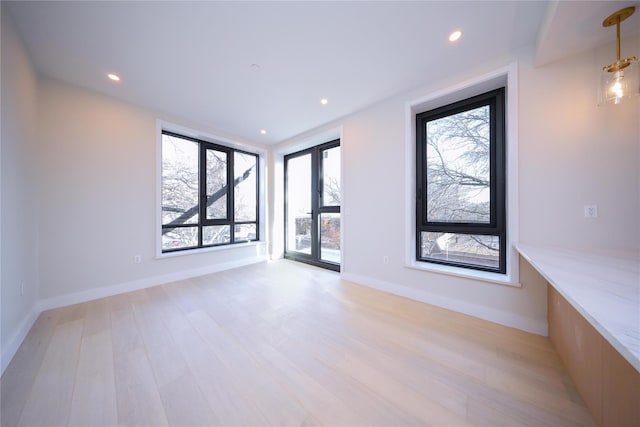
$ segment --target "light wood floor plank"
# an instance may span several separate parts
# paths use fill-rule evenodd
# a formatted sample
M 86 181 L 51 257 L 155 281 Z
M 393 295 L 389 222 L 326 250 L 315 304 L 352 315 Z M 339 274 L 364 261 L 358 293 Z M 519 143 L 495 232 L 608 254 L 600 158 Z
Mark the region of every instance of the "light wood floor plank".
M 83 333 L 83 337 L 110 330 L 111 324 L 109 302 L 109 298 L 103 298 L 96 300 L 87 302 L 85 306 L 85 311 Z
M 69 426 L 111 426 L 117 423 L 116 393 L 114 375 L 114 369 L 111 334 L 110 329 L 105 331 L 85 336 L 82 339 L 69 420 Z
M 33 426 L 55 426 L 66 425 L 68 421 L 78 361 L 83 321 L 79 320 L 66 321 L 56 327 L 24 408 L 18 425 Z
M 109 298 L 112 311 L 111 317 L 114 365 L 114 373 L 117 399 L 118 417 L 118 425 L 133 426 L 161 426 L 168 425 L 168 423 L 162 402 L 146 350 L 138 329 L 132 307 L 128 298 Z
M 220 425 L 219 421 L 208 404 L 192 373 L 189 369 L 165 325 L 159 303 L 154 300 L 148 289 L 138 293 L 147 294 L 144 298 L 136 298 L 133 304 L 137 325 L 142 335 L 145 347 L 156 381 L 168 422 L 172 425 Z
M 188 290 L 189 282 L 179 282 L 179 288 L 173 291 L 178 283 L 160 287 L 150 290 L 151 300 L 161 303 L 161 316 L 176 345 L 204 396 L 220 424 L 225 425 L 262 425 L 269 424 L 267 420 L 259 411 L 256 405 L 239 388 L 231 372 L 209 347 L 184 315 L 195 311 L 199 305 L 198 299 L 191 299 Z
M 276 349 L 263 339 L 263 334 L 256 328 L 241 327 L 241 330 L 230 327 L 244 347 L 256 360 L 260 360 L 265 365 L 265 369 L 273 375 L 287 391 L 299 401 L 303 407 L 307 410 L 323 425 L 354 425 L 363 422 L 364 417 L 351 409 L 347 403 L 339 399 L 328 389 L 297 366 L 284 354 Z
M 260 411 L 257 405 L 250 398 L 250 394 L 243 389 L 236 379 L 233 374 L 215 354 L 211 351 L 197 332 L 192 330 L 175 337 L 176 342 L 192 372 L 197 372 L 196 380 L 206 399 L 216 416 L 220 421 L 222 425 L 268 425 L 268 420 Z
M 191 313 L 187 317 L 218 359 L 222 361 L 225 367 L 234 379 L 234 383 L 238 386 L 244 395 L 254 403 L 260 412 L 266 419 L 270 425 L 299 425 L 305 420 L 309 418 L 309 414 L 301 407 L 296 399 L 289 395 L 269 376 L 265 373 L 251 356 L 241 347 L 237 341 L 228 335 L 207 315 L 199 311 Z
M 399 346 L 394 349 L 390 358 L 380 363 L 378 350 L 359 340 L 355 341 L 341 333 L 333 333 L 324 324 L 306 324 L 307 330 L 301 329 L 302 336 L 316 331 L 316 342 L 323 342 L 323 349 L 317 356 L 328 365 L 339 371 L 343 376 L 348 376 L 368 386 L 370 390 L 383 397 L 406 413 L 411 414 L 421 420 L 421 424 L 428 425 L 434 423 L 440 425 L 465 425 L 466 407 L 466 395 L 447 388 L 441 383 L 430 382 L 436 387 L 429 388 L 430 381 L 422 381 L 418 384 L 413 384 L 412 379 L 421 363 L 410 363 L 402 366 L 400 371 L 395 368 L 400 364 L 393 359 L 403 356 L 403 362 L 408 359 Z M 410 370 L 410 376 L 403 375 L 404 370 Z M 300 321 L 303 329 L 305 321 Z
M 137 300 L 131 294 L 116 296 L 108 299 L 111 312 L 111 332 L 113 340 L 114 373 L 116 390 L 118 413 L 118 425 L 131 426 L 164 426 L 169 424 L 164 409 L 158 388 L 144 344 L 137 325 L 131 302 Z
M 168 424 L 162 401 L 145 347 L 137 325 L 130 298 L 119 295 L 108 299 L 111 312 L 111 330 L 113 345 L 114 373 L 118 412 L 118 425 L 133 426 L 163 426 Z
M 284 260 L 247 266 L 50 311 L 41 315 L 1 379 L 2 426 L 81 425 L 181 426 L 185 425 L 378 426 L 474 425 L 479 426 L 593 426 L 593 421 L 548 339 L 342 281 L 339 274 Z
M 117 424 L 125 426 L 164 426 L 168 424 L 163 404 L 145 350 L 138 348 L 128 352 L 115 360 L 114 370 L 117 401 L 117 413 L 118 417 Z
M 0 382 L 1 395 L 0 420 L 2 426 L 7 427 L 16 426 L 33 385 L 37 374 L 50 342 L 59 317 L 59 310 L 42 312 L 36 321 L 5 372 Z
M 557 399 L 558 394 L 566 394 L 559 380 L 543 384 L 538 381 L 531 381 L 532 376 L 528 375 L 525 381 L 512 373 L 507 375 L 501 370 L 509 365 L 499 361 L 496 352 L 484 352 L 471 341 L 447 342 L 443 345 L 437 337 L 431 336 L 427 339 L 421 339 L 422 331 L 413 334 L 407 325 L 397 326 L 393 318 L 389 318 L 382 322 L 369 324 L 364 327 L 359 327 L 356 335 L 361 342 L 371 335 L 369 331 L 375 331 L 374 337 L 370 342 L 375 346 L 376 351 L 364 350 L 362 354 L 372 354 L 366 359 L 375 360 L 383 354 L 391 355 L 390 359 L 380 365 L 380 369 L 393 366 L 393 359 L 402 359 L 402 352 L 396 351 L 400 348 L 410 349 L 422 358 L 446 368 L 451 372 L 463 374 L 456 382 L 465 384 L 465 376 L 480 382 L 487 388 L 481 394 L 491 393 L 491 388 L 497 388 L 512 396 L 521 397 L 525 414 L 534 404 L 551 411 L 540 422 L 558 425 L 591 424 L 590 416 L 585 412 L 582 404 L 576 405 L 568 393 L 565 399 Z M 386 349 L 380 345 L 388 340 L 393 343 L 393 347 Z M 375 322 L 375 316 L 368 316 L 363 320 Z M 356 342 L 346 345 L 351 348 L 356 348 L 360 345 Z M 455 349 L 465 343 L 466 349 Z M 550 388 L 554 388 L 557 394 L 549 393 Z M 442 397 L 443 393 L 433 393 L 434 396 Z M 395 372 L 392 376 L 397 377 L 403 374 Z M 357 324 L 358 320 L 354 319 L 350 324 Z M 409 366 L 416 361 L 408 361 Z M 415 349 L 413 342 L 419 346 Z M 528 422 L 536 422 L 534 418 Z M 390 333 L 384 334 L 385 329 Z M 411 381 L 410 377 L 404 381 Z M 428 381 L 428 377 L 422 381 Z
M 113 352 L 114 360 L 125 357 L 130 352 L 138 350 L 144 350 L 144 343 L 136 321 L 136 319 L 132 305 L 127 305 L 112 312 L 111 321 L 111 325 Z

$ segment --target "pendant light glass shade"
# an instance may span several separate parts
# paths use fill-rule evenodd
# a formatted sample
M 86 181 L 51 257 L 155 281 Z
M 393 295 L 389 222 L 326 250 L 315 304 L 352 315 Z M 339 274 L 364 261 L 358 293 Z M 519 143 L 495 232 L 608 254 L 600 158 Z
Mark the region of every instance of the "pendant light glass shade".
M 627 58 L 621 59 L 620 23 L 632 15 L 635 11 L 635 7 L 631 6 L 620 10 L 607 17 L 603 22 L 603 27 L 616 26 L 617 36 L 617 60 L 609 65 L 604 66 L 600 81 L 599 96 L 599 104 L 611 103 L 612 104 L 620 104 L 625 100 L 640 94 L 640 72 L 637 57 L 633 56 Z
M 640 68 L 637 61 L 625 68 L 620 70 L 611 72 L 603 71 L 600 79 L 599 104 L 619 104 L 635 96 L 640 95 L 640 81 L 639 74 Z

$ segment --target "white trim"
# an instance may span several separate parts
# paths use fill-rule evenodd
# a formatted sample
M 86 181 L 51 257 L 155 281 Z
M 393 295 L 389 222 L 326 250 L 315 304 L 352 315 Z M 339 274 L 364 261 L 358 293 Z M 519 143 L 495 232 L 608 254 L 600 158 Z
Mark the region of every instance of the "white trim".
M 19 348 L 41 312 L 38 307 L 36 302 L 29 311 L 11 337 L 7 342 L 7 344 L 3 346 L 1 356 L 1 371 L 0 375 L 4 373 L 5 370 L 17 352 Z
M 543 336 L 547 336 L 548 332 L 548 325 L 546 321 L 539 321 L 512 313 L 485 306 L 475 304 L 418 289 L 406 287 L 399 284 L 383 281 L 366 276 L 349 273 L 341 273 L 341 279 L 382 291 L 446 309 L 465 314 L 495 323 Z
M 319 131 L 312 131 L 307 133 L 303 136 L 294 138 L 279 144 L 272 148 L 273 153 L 279 155 L 283 156 L 290 154 L 320 145 L 338 139 L 340 139 L 342 147 L 343 131 L 343 126 L 340 125 Z
M 405 104 L 405 267 L 435 273 L 462 276 L 486 282 L 519 286 L 519 272 L 518 255 L 512 243 L 519 241 L 518 182 L 518 63 L 514 63 L 474 79 L 463 82 L 457 85 L 434 92 Z M 416 218 L 415 199 L 416 192 L 415 179 L 415 114 L 465 99 L 497 88 L 506 85 L 506 122 L 507 144 L 506 148 L 507 188 L 506 192 L 507 228 L 507 274 L 487 276 L 484 272 L 454 267 L 445 269 L 438 265 L 417 261 L 415 243 L 416 236 L 415 227 Z
M 259 207 L 258 218 L 260 239 L 257 243 L 267 242 L 267 197 L 265 181 L 267 172 L 266 159 L 268 152 L 266 148 L 237 141 L 200 131 L 158 118 L 156 122 L 156 201 L 155 205 L 156 215 L 155 238 L 155 258 L 160 259 L 175 255 L 163 254 L 162 249 L 162 193 L 162 131 L 165 130 L 189 137 L 214 143 L 231 148 L 253 153 L 258 155 L 259 181 Z M 216 249 L 202 248 L 184 251 L 183 255 L 188 255 Z
M 251 241 L 249 242 L 242 242 L 231 244 L 199 248 L 190 249 L 172 252 L 168 252 L 162 253 L 158 256 L 154 258 L 158 260 L 196 254 L 212 252 L 218 252 L 244 248 L 251 247 L 267 247 L 266 242 L 262 241 Z
M 345 176 L 344 171 L 344 155 L 345 151 L 344 149 L 343 128 L 341 125 L 338 129 L 340 142 L 340 190 L 341 194 L 340 209 L 340 264 L 341 268 L 344 268 L 345 262 L 345 251 L 342 249 L 345 248 L 345 217 L 347 210 L 347 204 L 345 204 L 346 196 L 344 181 L 343 177 Z
M 513 282 L 510 278 L 503 274 L 489 272 L 469 269 L 454 266 L 426 263 L 413 260 L 411 264 L 405 264 L 403 267 L 416 270 L 449 275 L 475 280 L 513 287 L 521 288 L 522 284 L 518 282 Z
M 231 269 L 265 261 L 268 261 L 268 256 L 264 255 L 239 260 L 226 262 L 199 268 L 181 271 L 163 275 L 154 276 L 104 287 L 90 289 L 85 291 L 78 292 L 45 299 L 38 301 L 37 307 L 40 312 L 47 310 L 84 302 L 151 287 L 163 284 Z
M 262 255 L 235 261 L 231 261 L 200 268 L 180 271 L 122 283 L 110 286 L 102 287 L 40 300 L 36 302 L 9 340 L 7 345 L 2 347 L 1 360 L 2 374 L 14 357 L 39 315 L 44 311 L 112 296 L 132 291 L 148 288 L 159 285 L 218 272 L 261 262 L 268 261 L 268 255 Z
M 161 141 L 161 135 L 162 130 L 165 130 L 189 137 L 210 142 L 231 148 L 254 153 L 262 156 L 266 156 L 268 150 L 263 147 L 242 142 L 217 135 L 204 132 L 188 127 L 161 119 L 156 119 L 157 134 Z
M 156 259 L 162 255 L 162 132 L 165 122 L 159 119 L 156 119 L 156 160 L 155 164 L 156 170 L 156 181 L 155 185 L 156 191 L 155 209 L 156 217 L 156 223 L 154 236 L 155 244 L 155 251 Z

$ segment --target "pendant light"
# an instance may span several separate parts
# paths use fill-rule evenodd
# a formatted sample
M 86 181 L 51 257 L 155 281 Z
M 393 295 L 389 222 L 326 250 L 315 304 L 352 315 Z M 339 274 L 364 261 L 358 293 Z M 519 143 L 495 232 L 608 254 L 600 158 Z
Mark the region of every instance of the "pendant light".
M 603 73 L 601 77 L 600 92 L 600 103 L 606 103 L 619 104 L 625 99 L 637 94 L 640 89 L 640 85 L 637 75 L 637 56 L 632 56 L 627 58 L 621 59 L 620 23 L 635 13 L 635 7 L 631 6 L 620 10 L 612 14 L 603 21 L 603 27 L 609 27 L 615 25 L 617 34 L 617 61 L 603 67 Z

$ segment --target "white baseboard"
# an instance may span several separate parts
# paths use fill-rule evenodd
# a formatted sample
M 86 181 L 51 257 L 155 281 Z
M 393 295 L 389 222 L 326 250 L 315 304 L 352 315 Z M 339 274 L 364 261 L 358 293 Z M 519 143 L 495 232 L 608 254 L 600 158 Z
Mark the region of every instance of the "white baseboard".
M 506 326 L 544 336 L 548 336 L 548 325 L 546 321 L 539 321 L 521 316 L 511 312 L 504 311 L 451 298 L 426 291 L 407 287 L 397 284 L 376 279 L 366 276 L 342 272 L 340 277 L 344 280 L 414 300 L 472 316 Z
M 102 298 L 151 287 L 163 284 L 231 269 L 269 260 L 268 255 L 242 259 L 195 269 L 181 271 L 168 274 L 155 276 L 104 287 L 43 299 L 37 301 L 9 341 L 7 345 L 2 348 L 1 359 L 2 374 L 9 364 L 41 312 L 52 309 Z
M 185 270 L 163 275 L 154 276 L 105 287 L 90 289 L 85 291 L 68 294 L 45 299 L 39 301 L 37 306 L 40 312 L 47 310 L 84 302 L 151 287 L 163 284 L 231 269 L 248 265 L 260 262 L 267 261 L 268 257 L 264 255 L 228 262 L 215 264 L 210 266 L 189 270 Z
M 31 308 L 5 346 L 2 347 L 1 357 L 1 373 L 3 373 L 11 361 L 33 325 L 37 319 L 40 313 L 37 307 L 37 302 Z

